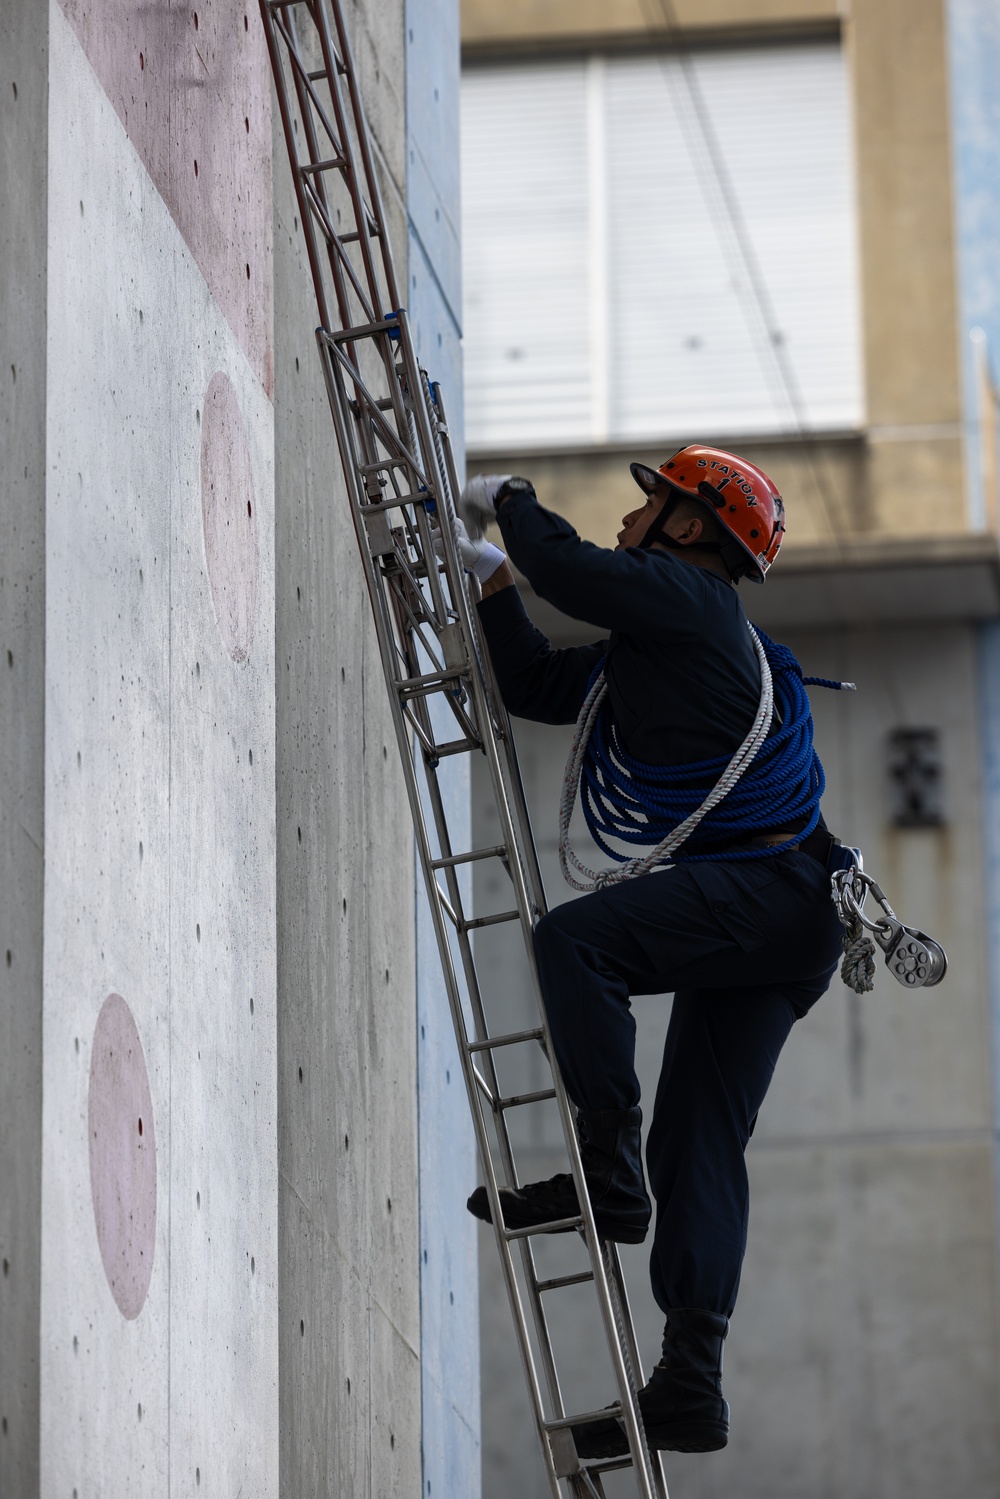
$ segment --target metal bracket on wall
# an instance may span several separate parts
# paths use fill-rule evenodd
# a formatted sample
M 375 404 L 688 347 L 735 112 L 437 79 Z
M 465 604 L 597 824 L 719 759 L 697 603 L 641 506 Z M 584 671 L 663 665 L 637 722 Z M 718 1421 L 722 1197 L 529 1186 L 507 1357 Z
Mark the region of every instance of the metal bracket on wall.
M 261 0 L 261 10 L 319 313 L 318 344 L 387 686 L 420 859 L 454 1026 L 533 1418 L 552 1496 L 603 1499 L 602 1472 L 630 1466 L 639 1499 L 668 1499 L 659 1457 L 647 1448 L 637 1405 L 640 1363 L 617 1247 L 598 1237 L 584 1178 L 572 1109 L 554 1067 L 551 1087 L 515 1098 L 503 1097 L 494 1054 L 501 1048 L 540 1047 L 547 1067 L 551 1049 L 534 966 L 532 930 L 546 906 L 509 723 L 490 670 L 453 531 L 458 487 L 441 392 L 419 367 L 400 300 L 369 132 L 340 0 Z M 502 1183 L 515 1188 L 520 1182 L 506 1117 L 510 1108 L 554 1099 L 581 1208 L 575 1226 L 586 1250 L 588 1269 L 571 1277 L 540 1278 L 530 1232 L 504 1230 L 498 1194 Z M 544 1299 L 562 1286 L 591 1284 L 631 1455 L 586 1465 L 578 1459 L 569 1426 L 574 1419 L 605 1419 L 606 1412 L 566 1413 Z M 539 1025 L 515 1034 L 492 1034 L 477 970 L 473 932 L 504 920 L 519 928 L 538 1001 Z M 501 831 L 500 843 L 491 848 L 455 850 L 437 770 L 443 757 L 485 755 Z M 513 909 L 477 919 L 465 910 L 459 869 L 480 860 L 497 860 L 513 887 Z

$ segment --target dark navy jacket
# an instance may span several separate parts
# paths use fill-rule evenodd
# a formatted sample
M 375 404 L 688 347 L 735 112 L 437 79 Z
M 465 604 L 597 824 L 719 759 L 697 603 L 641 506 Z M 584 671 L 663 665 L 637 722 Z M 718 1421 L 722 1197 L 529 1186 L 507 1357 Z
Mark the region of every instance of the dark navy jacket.
M 573 723 L 583 702 L 588 678 L 605 651 L 610 703 L 626 749 L 636 758 L 655 764 L 681 764 L 732 754 L 748 733 L 760 700 L 760 670 L 739 593 L 728 581 L 665 550 L 608 550 L 582 540 L 567 521 L 539 506 L 531 491 L 514 491 L 499 509 L 499 524 L 509 554 L 537 594 L 564 613 L 610 634 L 592 645 L 556 650 L 528 618 L 515 588 L 504 589 L 479 603 L 479 611 L 502 696 L 512 714 L 546 723 Z

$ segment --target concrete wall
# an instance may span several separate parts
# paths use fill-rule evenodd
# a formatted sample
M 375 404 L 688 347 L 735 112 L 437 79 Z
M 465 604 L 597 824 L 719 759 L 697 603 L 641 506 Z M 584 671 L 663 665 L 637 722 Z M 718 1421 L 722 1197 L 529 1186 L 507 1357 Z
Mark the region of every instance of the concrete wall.
M 0 775 L 0 1053 L 0 1182 L 0 1420 L 0 1493 L 29 1496 L 37 1491 L 39 1382 L 38 1351 L 40 1293 L 43 841 L 45 450 L 45 355 L 48 8 L 4 2 L 0 9 L 0 30 L 4 38 L 0 83 L 0 200 L 8 207 L 0 219 L 0 256 L 7 273 L 0 278 L 0 368 L 4 398 L 0 406 L 0 451 L 3 455 L 3 500 L 0 504 Z
M 948 948 L 952 970 L 941 987 L 918 995 L 903 991 L 880 964 L 874 995 L 858 997 L 836 984 L 790 1038 L 749 1150 L 752 1202 L 748 1258 L 726 1353 L 726 1389 L 734 1415 L 727 1451 L 695 1458 L 668 1454 L 666 1471 L 672 1499 L 839 1494 L 931 1496 L 943 1492 L 994 1493 L 1000 1483 L 1000 1318 L 997 1295 L 991 1016 L 986 979 L 981 829 L 982 788 L 977 733 L 979 684 L 976 629 L 954 621 L 924 630 L 792 633 L 787 640 L 811 673 L 858 681 L 858 698 L 812 690 L 818 747 L 830 780 L 824 807 L 829 824 L 847 841 L 857 841 L 903 918 L 936 934 Z M 484 1397 L 493 1416 L 484 1433 L 484 1495 L 544 1493 L 491 1238 L 482 1231 Z M 926 721 L 943 732 L 946 822 L 940 830 L 889 828 L 886 733 L 911 721 L 918 694 Z M 556 805 L 570 731 L 518 723 L 518 742 L 550 903 L 572 898 L 557 869 Z M 601 1340 L 564 1291 L 554 1298 L 556 1337 L 575 1395 L 586 1405 L 611 1398 L 596 1361 Z M 527 1024 L 528 988 L 496 935 L 484 931 L 479 943 L 497 1024 Z M 637 999 L 638 1067 L 644 1098 L 651 1101 L 670 1006 L 665 997 Z M 662 1318 L 649 1293 L 645 1249 L 623 1251 L 632 1303 L 646 1365 L 657 1357 Z M 538 1117 L 526 1130 L 525 1176 L 561 1169 L 550 1119 Z M 488 794 L 476 784 L 473 805 L 477 837 L 492 836 Z M 546 1248 L 545 1274 L 571 1269 L 568 1248 Z M 494 909 L 497 895 L 484 868 L 476 884 L 480 909 Z M 540 1086 L 525 1075 L 510 1086 Z
M 475 1491 L 477 1456 L 474 1244 L 460 1207 L 473 1171 L 440 1037 L 421 1077 L 425 1131 L 419 1147 L 413 845 L 381 672 L 313 337 L 315 313 L 258 15 L 228 0 L 194 10 L 53 4 L 4 8 L 3 94 L 0 331 L 10 391 L 2 411 L 4 505 L 0 519 L 0 704 L 9 729 L 0 752 L 0 877 L 6 892 L 0 959 L 0 1258 L 0 1492 L 27 1499 L 36 1494 L 417 1493 L 425 1457 L 437 1491 Z M 402 4 L 353 11 L 354 40 L 398 254 L 417 231 L 428 286 L 418 324 L 433 372 L 458 385 L 456 158 L 457 19 L 449 6 L 410 8 L 423 47 L 407 65 Z M 418 211 L 407 213 L 407 66 L 427 96 L 416 132 L 427 160 Z M 443 1251 L 423 1287 L 431 1336 L 421 1344 L 421 1240 Z M 422 1429 L 421 1357 L 433 1413 Z M 420 1169 L 435 1186 L 421 1218 Z
M 271 283 L 270 191 L 255 150 L 271 131 L 262 38 L 244 29 L 242 7 L 220 5 L 171 43 L 51 5 L 48 236 L 45 857 L 41 1491 L 168 1493 L 177 1485 L 264 1494 L 277 1492 L 278 1270 L 274 840 L 273 432 L 269 303 L 242 316 L 255 271 L 263 287 Z M 240 218 L 238 264 L 230 236 L 186 235 L 186 213 L 201 225 L 214 214 Z M 128 132 L 138 90 L 164 129 Z M 208 76 L 197 101 L 176 82 L 197 66 Z M 247 203 L 240 188 L 252 179 L 261 192 Z M 232 117 L 237 98 L 253 128 Z

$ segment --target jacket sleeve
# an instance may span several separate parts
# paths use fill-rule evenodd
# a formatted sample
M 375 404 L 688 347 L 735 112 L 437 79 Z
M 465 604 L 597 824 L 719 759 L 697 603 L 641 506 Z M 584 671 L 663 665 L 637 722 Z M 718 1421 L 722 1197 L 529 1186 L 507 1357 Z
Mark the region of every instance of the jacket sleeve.
M 499 526 L 510 557 L 530 583 L 534 591 L 565 614 L 605 630 L 636 634 L 662 634 L 670 625 L 673 609 L 683 610 L 682 598 L 673 596 L 669 553 L 650 553 L 634 548 L 616 551 L 582 540 L 567 520 L 539 506 L 532 489 L 512 491 L 498 509 Z
M 515 715 L 539 722 L 554 724 L 574 722 L 585 699 L 588 680 L 607 650 L 606 639 L 585 646 L 556 649 L 528 618 L 516 588 L 507 587 L 481 601 L 478 610 L 501 695 L 508 710 Z

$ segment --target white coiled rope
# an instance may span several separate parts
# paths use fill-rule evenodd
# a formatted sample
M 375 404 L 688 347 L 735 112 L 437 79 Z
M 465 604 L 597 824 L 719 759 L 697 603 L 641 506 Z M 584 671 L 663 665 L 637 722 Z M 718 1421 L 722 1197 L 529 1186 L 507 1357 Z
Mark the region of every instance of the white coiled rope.
M 681 846 L 707 814 L 725 798 L 751 764 L 767 738 L 773 714 L 773 687 L 771 671 L 764 649 L 753 626 L 749 627 L 761 672 L 761 697 L 753 725 L 716 784 L 700 806 L 680 823 L 670 834 L 646 854 L 604 870 L 592 870 L 580 861 L 569 842 L 569 826 L 578 794 L 585 754 L 591 731 L 607 689 L 604 672 L 597 677 L 581 709 L 564 775 L 559 822 L 559 858 L 564 878 L 574 888 L 581 891 L 593 891 L 647 874 L 661 861 Z M 570 865 L 586 882 L 580 882 L 571 871 Z

